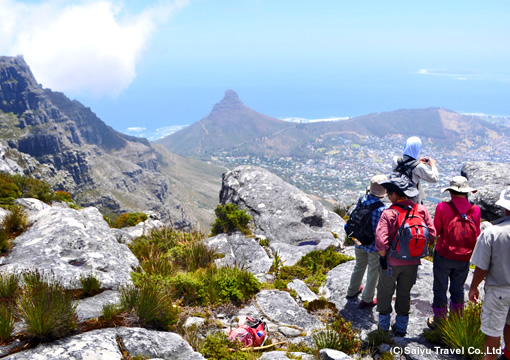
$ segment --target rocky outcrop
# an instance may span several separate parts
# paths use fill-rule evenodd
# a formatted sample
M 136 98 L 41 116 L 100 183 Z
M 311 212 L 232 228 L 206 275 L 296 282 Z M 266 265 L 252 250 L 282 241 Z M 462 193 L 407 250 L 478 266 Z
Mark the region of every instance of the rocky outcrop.
M 103 287 L 116 289 L 125 284 L 131 283 L 130 271 L 138 265 L 138 261 L 125 245 L 119 244 L 102 216 L 96 208 L 87 208 L 79 210 L 55 206 L 49 206 L 37 200 L 31 199 L 32 205 L 26 207 L 29 213 L 29 222 L 33 224 L 29 229 L 15 239 L 13 248 L 7 256 L 0 258 L 2 272 L 21 272 L 25 270 L 36 270 L 48 274 L 53 273 L 67 288 L 81 288 L 79 277 L 93 274 L 100 280 Z
M 194 351 L 188 343 L 175 333 L 153 331 L 141 328 L 111 328 L 92 331 L 75 336 L 40 345 L 33 349 L 28 350 L 5 357 L 5 359 L 14 360 L 36 359 L 43 360 L 62 360 L 66 359 L 81 360 L 109 360 L 126 358 L 126 352 L 132 357 L 140 356 L 155 359 L 180 360 L 185 359 L 194 360 L 205 359 L 202 355 Z
M 470 194 L 469 199 L 481 208 L 483 218 L 487 220 L 494 220 L 504 216 L 504 210 L 501 206 L 496 206 L 495 203 L 499 198 L 502 191 L 510 186 L 510 164 L 487 162 L 467 162 L 462 166 L 461 175 L 466 177 L 469 181 L 469 185 L 478 189 L 477 193 Z
M 272 262 L 265 250 L 259 245 L 258 241 L 252 238 L 248 238 L 243 234 L 238 232 L 230 235 L 226 234 L 220 234 L 206 240 L 208 247 L 213 248 L 218 252 L 225 255 L 223 258 L 215 260 L 218 266 L 230 266 L 237 265 L 242 266 L 255 275 L 262 276 L 269 272 Z
M 250 166 L 241 166 L 224 174 L 222 188 L 220 192 L 220 200 L 222 204 L 231 203 L 235 204 L 252 216 L 255 229 L 254 230 L 255 235 L 269 239 L 271 249 L 279 254 L 287 265 L 293 265 L 303 256 L 314 250 L 324 249 L 330 246 L 340 248 L 341 244 L 339 239 L 343 239 L 345 234 L 343 226 L 345 222 L 337 215 L 327 209 L 319 202 L 295 187 L 285 182 L 277 176 L 264 169 Z
M 55 184 L 54 190 L 65 190 L 71 193 L 76 201 L 82 205 L 98 207 L 105 213 L 112 213 L 154 211 L 159 213 L 161 217 L 167 219 L 171 218 L 175 227 L 188 228 L 193 220 L 183 212 L 182 205 L 169 191 L 169 182 L 161 173 L 158 154 L 150 145 L 147 140 L 121 134 L 105 124 L 90 110 L 75 100 L 68 99 L 64 94 L 45 89 L 39 85 L 22 57 L 0 57 L 0 115 L 2 119 L 0 129 L 10 135 L 6 139 L 9 147 L 31 156 L 41 163 L 52 167 L 57 172 L 64 172 L 72 179 L 73 185 L 68 181 Z

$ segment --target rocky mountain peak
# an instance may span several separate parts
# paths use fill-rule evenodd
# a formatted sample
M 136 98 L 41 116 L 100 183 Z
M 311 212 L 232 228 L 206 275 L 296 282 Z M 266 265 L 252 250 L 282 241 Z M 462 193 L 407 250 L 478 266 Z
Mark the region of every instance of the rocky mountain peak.
M 213 112 L 218 110 L 225 109 L 230 109 L 237 108 L 242 106 L 244 107 L 245 106 L 241 100 L 236 92 L 232 90 L 226 90 L 225 94 L 222 100 L 216 104 L 215 105 L 213 109 Z

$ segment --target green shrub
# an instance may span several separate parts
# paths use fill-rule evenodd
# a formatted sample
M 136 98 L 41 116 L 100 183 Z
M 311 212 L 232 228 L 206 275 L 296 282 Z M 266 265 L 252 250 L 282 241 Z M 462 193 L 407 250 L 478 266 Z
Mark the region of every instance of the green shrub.
M 203 270 L 199 270 L 194 273 L 187 273 L 179 272 L 168 280 L 171 292 L 175 299 L 182 299 L 184 305 L 203 305 L 216 302 L 217 295 L 215 293 L 213 300 L 207 295 L 211 293 L 208 288 L 211 286 L 211 279 L 208 280 Z
M 389 331 L 386 331 L 379 329 L 376 330 L 371 332 L 367 334 L 367 341 L 369 345 L 370 346 L 374 346 L 374 347 L 384 343 L 387 344 L 392 345 L 394 342 L 392 337 Z
M 13 303 L 7 302 L 0 302 L 0 340 L 5 341 L 11 336 L 15 321 L 15 307 Z
M 174 263 L 182 269 L 186 271 L 192 272 L 200 268 L 204 268 L 213 263 L 216 256 L 216 250 L 208 248 L 206 244 L 198 239 L 193 239 L 188 241 L 182 241 L 170 251 L 171 252 Z
M 18 309 L 20 316 L 27 324 L 27 334 L 33 337 L 43 340 L 54 339 L 63 337 L 70 333 L 76 326 L 77 319 L 76 312 L 76 305 L 73 301 L 73 297 L 72 293 L 67 291 L 53 275 L 49 276 L 44 276 L 36 272 L 30 272 L 23 274 L 25 282 L 17 302 Z
M 74 201 L 70 193 L 65 191 L 56 191 L 55 194 L 55 199 L 58 201 L 69 203 L 74 203 Z
M 320 330 L 313 334 L 313 339 L 318 353 L 322 349 L 331 349 L 341 351 L 347 354 L 351 354 L 358 353 L 361 347 L 361 341 L 358 334 L 352 330 L 351 323 L 341 319 L 339 323 L 333 324 L 333 328 L 328 328 Z
M 0 227 L 0 253 L 7 253 L 10 248 L 10 237 L 7 231 L 2 227 Z
M 437 325 L 442 335 L 442 339 L 446 345 L 454 349 L 467 349 L 468 347 L 472 347 L 476 349 L 480 349 L 480 354 L 465 354 L 470 359 L 482 359 L 484 346 L 484 334 L 480 331 L 481 323 L 480 314 L 481 316 L 482 303 L 475 304 L 471 302 L 464 308 L 463 315 L 461 315 L 457 312 L 452 313 L 443 321 L 438 322 Z
M 9 209 L 9 213 L 5 216 L 2 222 L 2 226 L 6 232 L 14 236 L 22 232 L 26 227 L 28 222 L 27 215 L 23 208 L 20 206 L 11 206 Z
M 22 194 L 20 190 L 16 184 L 15 184 L 10 175 L 5 174 L 0 172 L 0 199 L 4 199 L 4 203 L 13 203 L 13 200 L 19 198 Z
M 145 221 L 148 219 L 148 215 L 143 213 L 127 213 L 125 214 L 121 214 L 116 220 L 113 225 L 114 228 L 116 228 L 131 227 L 136 225 L 141 222 Z
M 20 278 L 18 274 L 12 273 L 0 273 L 0 298 L 9 301 L 14 302 L 14 300 L 17 296 L 19 292 L 19 282 Z
M 107 323 L 111 323 L 112 321 L 115 317 L 117 315 L 122 311 L 121 306 L 120 308 L 118 304 L 104 304 L 102 308 L 102 314 L 103 320 Z
M 216 217 L 215 221 L 212 225 L 211 233 L 213 236 L 221 233 L 225 233 L 229 234 L 234 232 L 239 231 L 246 235 L 250 235 L 251 232 L 248 226 L 251 219 L 251 216 L 247 214 L 245 210 L 239 210 L 237 205 L 228 203 L 224 205 L 218 205 L 215 210 Z
M 260 282 L 256 279 L 254 275 L 247 271 L 236 266 L 231 267 L 223 267 L 219 268 L 215 279 L 220 297 L 220 302 L 239 301 L 245 301 L 251 298 L 252 296 L 260 291 Z
M 155 281 L 146 281 L 138 288 L 131 286 L 121 289 L 121 305 L 123 309 L 130 310 L 134 310 L 141 324 L 147 327 L 162 330 L 168 331 L 171 325 L 175 324 L 178 319 L 178 309 L 173 305 L 170 295 Z
M 86 296 L 93 296 L 99 293 L 101 289 L 101 284 L 99 280 L 97 279 L 93 273 L 88 274 L 90 275 L 82 275 L 80 278 L 80 282 L 82 286 L 84 292 Z
M 55 199 L 55 194 L 47 182 L 36 179 L 29 176 L 15 175 L 11 175 L 12 179 L 21 191 L 23 197 L 31 198 L 35 198 L 44 202 L 49 203 Z
M 220 331 L 219 332 L 211 333 L 207 335 L 204 341 L 203 346 L 200 352 L 201 352 L 204 357 L 210 360 L 247 360 L 247 354 L 239 351 L 233 352 L 228 349 L 233 348 L 239 348 L 239 345 L 234 344 L 228 340 L 228 338 L 226 334 Z
M 332 246 L 324 250 L 319 250 L 313 251 L 304 256 L 293 266 L 281 266 L 278 276 L 278 279 L 290 281 L 297 278 L 303 280 L 311 289 L 313 291 L 317 293 L 320 286 L 322 286 L 326 280 L 326 274 L 335 267 L 340 264 L 353 259 L 352 257 L 337 253 Z

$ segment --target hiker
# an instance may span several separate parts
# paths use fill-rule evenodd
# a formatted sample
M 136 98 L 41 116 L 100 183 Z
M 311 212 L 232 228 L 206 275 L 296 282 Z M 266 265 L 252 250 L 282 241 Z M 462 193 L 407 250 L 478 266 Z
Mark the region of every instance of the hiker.
M 413 136 L 407 139 L 404 145 L 403 153 L 402 157 L 396 155 L 393 159 L 393 163 L 392 170 L 408 177 L 420 192 L 412 199 L 414 203 L 423 204 L 425 196 L 420 180 L 423 180 L 432 183 L 437 183 L 439 179 L 439 175 L 436 160 L 429 157 L 418 157 L 422 146 L 422 143 L 419 137 Z
M 510 230 L 510 187 L 502 191 L 499 199 L 495 204 L 505 209 L 505 217 L 494 222 L 492 226 L 485 229 L 478 238 L 471 260 L 472 264 L 476 266 L 469 292 L 469 300 L 476 303 L 479 298 L 478 286 L 485 278 L 485 296 L 481 316 L 481 330 L 485 335 L 485 353 L 484 360 L 491 360 L 496 359 L 497 355 L 502 353 L 501 360 L 510 360 Z M 503 332 L 505 347 L 503 352 L 500 348 L 500 337 Z
M 462 176 L 454 176 L 450 182 L 450 186 L 442 190 L 442 192 L 449 191 L 452 200 L 445 202 L 440 202 L 436 207 L 434 219 L 434 225 L 438 236 L 433 257 L 433 315 L 427 319 L 427 324 L 431 329 L 435 329 L 437 320 L 446 317 L 448 312 L 447 291 L 449 282 L 450 302 L 450 312 L 462 312 L 464 305 L 464 284 L 468 275 L 471 255 L 476 243 L 476 239 L 480 233 L 481 212 L 479 207 L 470 203 L 467 198 L 468 193 L 478 191 L 468 186 L 468 180 Z
M 355 251 L 356 263 L 352 272 L 347 294 L 347 299 L 354 299 L 362 292 L 361 300 L 358 306 L 362 309 L 375 306 L 378 300 L 374 298 L 375 290 L 379 277 L 379 258 L 377 250 L 375 247 L 375 231 L 382 212 L 388 207 L 380 201 L 385 197 L 386 193 L 385 187 L 380 186 L 378 182 L 389 179 L 384 175 L 376 175 L 371 178 L 370 185 L 367 189 L 367 193 L 358 200 L 356 207 L 346 225 L 347 232 L 348 236 L 353 233 L 361 232 L 357 239 L 353 239 L 355 242 Z M 366 218 L 352 225 L 351 222 L 358 218 L 355 213 L 364 207 L 366 210 Z M 366 282 L 365 287 L 361 286 L 362 281 L 368 266 Z M 358 227 L 357 229 L 349 230 L 350 226 L 354 226 Z M 364 234 L 362 230 L 368 230 Z
M 383 211 L 376 230 L 376 247 L 379 252 L 381 271 L 377 288 L 378 297 L 377 310 L 379 314 L 379 329 L 389 331 L 391 319 L 393 295 L 396 289 L 396 300 L 395 305 L 396 317 L 395 322 L 391 327 L 394 335 L 402 337 L 406 335 L 410 309 L 410 291 L 416 281 L 418 267 L 421 263 L 420 258 L 428 255 L 428 246 L 435 239 L 435 230 L 432 219 L 426 208 L 420 204 L 414 204 L 411 199 L 417 195 L 418 190 L 407 178 L 394 173 L 389 179 L 380 183 L 387 191 L 387 195 L 392 204 L 389 208 Z

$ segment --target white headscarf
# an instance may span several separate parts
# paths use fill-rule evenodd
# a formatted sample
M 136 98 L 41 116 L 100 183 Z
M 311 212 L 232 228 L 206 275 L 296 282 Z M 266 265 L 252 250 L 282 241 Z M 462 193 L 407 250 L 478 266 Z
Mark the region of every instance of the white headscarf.
M 419 137 L 413 136 L 407 139 L 404 145 L 403 154 L 403 155 L 407 155 L 415 159 L 418 159 L 418 155 L 421 149 L 422 143 Z

